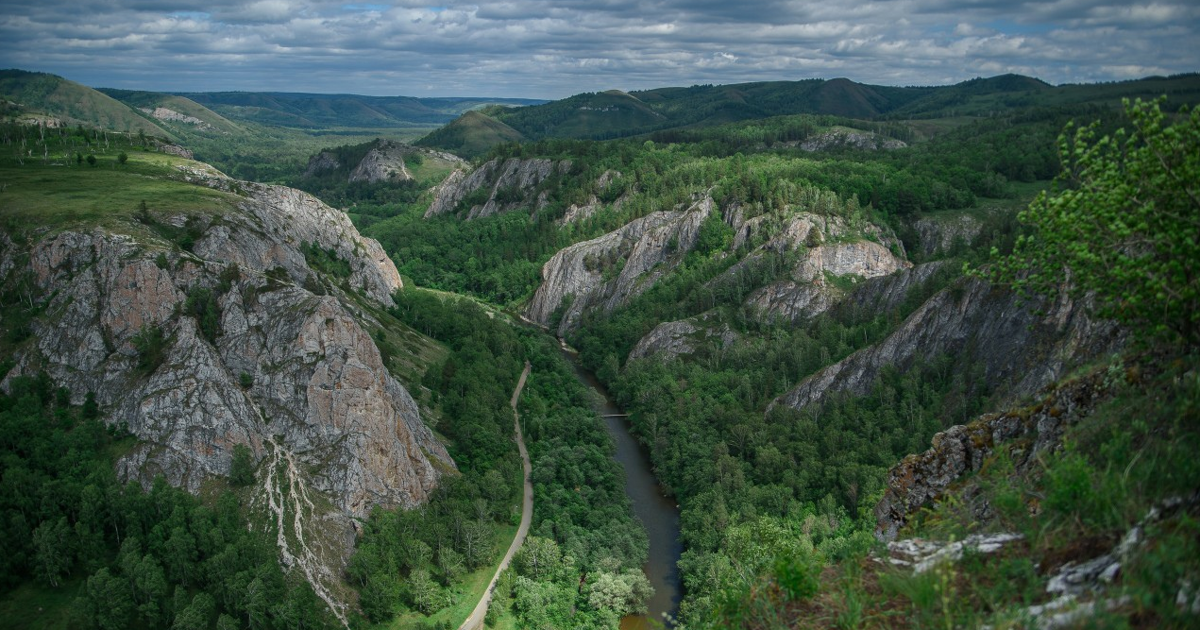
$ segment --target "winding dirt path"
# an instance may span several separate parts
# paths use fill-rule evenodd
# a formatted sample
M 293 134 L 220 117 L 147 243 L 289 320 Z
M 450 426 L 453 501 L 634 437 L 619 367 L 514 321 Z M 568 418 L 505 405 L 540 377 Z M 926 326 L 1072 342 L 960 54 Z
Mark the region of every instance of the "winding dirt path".
M 527 361 L 510 401 L 514 418 L 514 431 L 520 455 L 522 460 L 524 481 L 521 521 L 513 541 L 497 569 L 484 594 L 472 613 L 460 627 L 460 630 L 477 630 L 483 627 L 483 622 L 496 584 L 501 574 L 509 565 L 511 560 L 526 538 L 530 527 L 533 507 L 533 491 L 531 481 L 531 464 L 523 438 L 517 407 L 517 403 L 531 369 L 531 364 Z

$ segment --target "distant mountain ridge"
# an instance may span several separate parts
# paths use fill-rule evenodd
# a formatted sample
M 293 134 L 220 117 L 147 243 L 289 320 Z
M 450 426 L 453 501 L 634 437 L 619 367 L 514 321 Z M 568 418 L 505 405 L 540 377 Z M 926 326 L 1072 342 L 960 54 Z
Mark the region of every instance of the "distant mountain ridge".
M 31 119 L 59 121 L 51 124 L 83 125 L 107 130 L 149 134 L 174 139 L 178 132 L 217 134 L 238 133 L 242 122 L 304 129 L 323 128 L 428 128 L 447 123 L 468 111 L 489 106 L 513 107 L 540 104 L 546 101 L 535 99 L 472 97 L 432 97 L 336 95 L 269 92 L 200 92 L 174 93 L 89 87 L 53 74 L 8 69 L 0 71 L 0 99 L 14 103 L 19 115 Z
M 1053 86 L 1039 79 L 1013 74 L 973 79 L 949 86 L 899 87 L 862 84 L 845 78 L 660 88 L 626 93 L 617 91 L 581 94 L 539 105 L 519 108 L 488 108 L 476 113 L 489 116 L 529 141 L 547 138 L 604 139 L 642 135 L 664 130 L 714 126 L 732 122 L 786 115 L 813 114 L 872 120 L 884 120 L 987 116 L 1033 107 L 1058 107 L 1085 104 L 1116 106 L 1122 99 L 1167 93 L 1170 103 L 1193 102 L 1200 94 L 1200 75 L 1195 73 L 1102 84 Z M 454 143 L 445 142 L 435 133 L 420 141 L 428 146 L 458 151 L 456 144 L 476 148 L 486 143 L 490 128 L 477 118 L 453 134 Z M 480 136 L 469 138 L 471 128 L 479 130 Z M 447 128 L 459 126 L 458 120 Z
M 470 97 L 445 97 L 423 98 L 403 96 L 364 96 L 360 95 L 263 92 L 184 92 L 179 94 L 234 119 L 242 119 L 272 125 L 288 126 L 383 127 L 443 124 L 473 109 L 492 105 L 521 106 L 543 104 L 545 100 L 533 99 Z

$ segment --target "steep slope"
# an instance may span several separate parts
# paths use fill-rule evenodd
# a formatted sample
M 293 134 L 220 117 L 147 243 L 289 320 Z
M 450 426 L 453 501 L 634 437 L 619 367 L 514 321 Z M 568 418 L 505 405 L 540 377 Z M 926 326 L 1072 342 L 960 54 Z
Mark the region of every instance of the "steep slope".
M 608 312 L 649 288 L 681 262 L 683 255 L 695 245 L 701 225 L 715 209 L 712 198 L 706 197 L 686 208 L 656 212 L 631 222 L 620 229 L 597 238 L 570 246 L 556 253 L 542 268 L 543 280 L 525 312 L 525 316 L 539 324 L 556 326 L 560 336 L 571 329 L 585 310 L 597 308 Z
M 345 215 L 296 190 L 231 180 L 203 164 L 174 160 L 175 176 L 199 191 L 216 190 L 204 210 L 140 211 L 137 223 L 116 216 L 102 223 L 71 222 L 50 230 L 4 236 L 0 263 L 5 287 L 22 286 L 36 315 L 29 324 L 30 337 L 14 349 L 14 364 L 4 379 L 44 371 L 78 403 L 92 393 L 112 424 L 127 427 L 140 441 L 118 464 L 120 476 L 149 485 L 157 474 L 196 493 L 207 479 L 229 474 L 234 445 L 248 445 L 258 466 L 257 506 L 276 527 L 283 563 L 300 571 L 342 620 L 349 597 L 341 590 L 342 568 L 352 546 L 356 524 L 374 505 L 411 507 L 425 501 L 453 462 L 420 416 L 417 404 L 385 367 L 370 333 L 370 309 L 392 304 L 391 294 L 402 285 L 395 267 L 376 242 L 360 236 Z
M 571 170 L 572 164 L 570 160 L 529 159 L 511 158 L 504 160 L 496 158 L 468 172 L 461 168 L 452 173 L 434 190 L 434 199 L 424 214 L 426 218 L 463 210 L 466 219 L 482 218 L 524 206 L 533 206 L 534 214 L 545 205 L 545 198 L 537 195 L 538 187 L 555 175 L 563 175 Z
M 1054 304 L 1023 300 L 1010 290 L 992 286 L 980 280 L 964 279 L 933 296 L 882 342 L 862 350 L 810 376 L 775 402 L 799 410 L 819 406 L 840 392 L 857 396 L 868 394 L 880 373 L 889 366 L 903 369 L 947 355 L 961 368 L 978 364 L 989 386 L 1004 399 L 1029 395 L 1064 375 L 1064 369 L 1118 348 L 1122 339 L 1110 323 L 1088 317 L 1085 307 L 1065 298 Z

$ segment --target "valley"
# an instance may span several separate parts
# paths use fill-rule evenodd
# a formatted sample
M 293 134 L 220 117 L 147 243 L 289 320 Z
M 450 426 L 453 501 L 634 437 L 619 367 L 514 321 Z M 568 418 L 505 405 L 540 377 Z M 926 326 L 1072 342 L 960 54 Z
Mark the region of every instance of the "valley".
M 0 612 L 37 608 L 19 627 L 301 627 L 456 628 L 466 622 L 519 528 L 529 533 L 497 580 L 482 622 L 489 628 L 652 628 L 786 628 L 1189 626 L 1197 616 L 1200 412 L 1195 222 L 1200 85 L 1196 75 L 1061 87 L 1013 74 L 940 87 L 903 88 L 819 80 L 581 94 L 558 101 L 382 98 L 269 93 L 167 94 L 91 89 L 7 70 L 0 80 L 12 105 L 0 149 L 0 341 L 5 567 Z M 69 111 L 27 95 L 66 93 Z M 523 514 L 526 447 L 533 513 Z M 526 444 L 514 442 L 514 412 Z

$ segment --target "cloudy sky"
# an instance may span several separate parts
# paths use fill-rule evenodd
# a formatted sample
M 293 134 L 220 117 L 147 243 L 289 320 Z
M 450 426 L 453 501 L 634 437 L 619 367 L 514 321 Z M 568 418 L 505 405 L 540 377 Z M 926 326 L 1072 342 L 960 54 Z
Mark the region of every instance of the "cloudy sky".
M 169 91 L 293 91 L 425 96 L 474 95 L 557 98 L 584 91 L 769 80 L 847 77 L 860 82 L 889 85 L 934 85 L 1011 72 L 1039 77 L 1051 83 L 1103 81 L 1200 71 L 1200 0 L 874 0 L 517 0 L 467 3 L 445 0 L 437 7 L 418 0 L 342 2 L 319 0 L 17 0 L 0 7 L 0 66 L 55 73 L 90 86 Z

